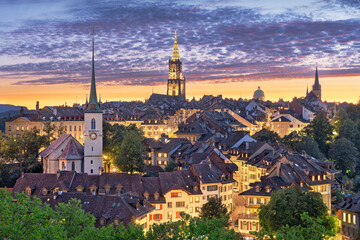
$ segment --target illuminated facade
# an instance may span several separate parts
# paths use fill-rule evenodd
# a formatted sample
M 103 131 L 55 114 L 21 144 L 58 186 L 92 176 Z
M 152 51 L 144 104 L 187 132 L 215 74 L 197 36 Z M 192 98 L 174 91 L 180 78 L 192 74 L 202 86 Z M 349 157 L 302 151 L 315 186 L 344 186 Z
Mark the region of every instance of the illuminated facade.
M 173 51 L 171 59 L 169 61 L 169 75 L 167 89 L 167 95 L 172 96 L 179 96 L 184 99 L 185 99 L 185 77 L 183 77 L 182 72 L 182 62 L 181 62 L 178 48 L 176 31 L 175 33 L 175 37 Z

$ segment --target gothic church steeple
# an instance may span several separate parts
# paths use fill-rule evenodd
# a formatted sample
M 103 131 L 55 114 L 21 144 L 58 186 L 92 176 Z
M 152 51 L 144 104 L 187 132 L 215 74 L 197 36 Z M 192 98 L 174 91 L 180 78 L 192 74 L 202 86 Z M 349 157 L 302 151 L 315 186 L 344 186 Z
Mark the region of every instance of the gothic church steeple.
M 169 60 L 169 75 L 167 87 L 167 95 L 172 96 L 178 96 L 182 98 L 183 99 L 185 99 L 185 77 L 183 77 L 182 72 L 182 63 L 180 59 L 180 57 L 177 40 L 177 34 L 175 30 L 175 36 L 172 55 L 170 59 Z

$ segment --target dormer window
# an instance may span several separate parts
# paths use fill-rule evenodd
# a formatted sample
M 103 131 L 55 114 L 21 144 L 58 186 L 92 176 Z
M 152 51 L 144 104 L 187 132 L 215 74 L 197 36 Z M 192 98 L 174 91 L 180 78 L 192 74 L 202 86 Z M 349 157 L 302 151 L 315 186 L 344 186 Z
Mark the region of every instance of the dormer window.
M 47 195 L 48 191 L 46 188 L 43 188 L 41 192 L 42 192 L 42 195 Z
M 318 176 L 318 181 L 322 180 L 321 179 L 321 176 L 319 174 Z
M 270 189 L 267 185 L 265 188 L 265 192 L 269 193 L 270 191 Z
M 259 186 L 255 186 L 255 190 L 256 192 L 260 192 L 260 187 Z
M 31 188 L 30 187 L 26 187 L 25 190 L 25 194 L 29 196 L 31 195 Z
M 326 175 L 324 173 L 323 177 L 323 180 L 326 180 Z
M 119 219 L 118 218 L 114 218 L 113 222 L 115 226 L 116 224 L 116 226 L 119 225 Z
M 105 188 L 105 192 L 106 194 L 110 193 L 111 186 L 108 184 L 106 184 L 104 188 Z
M 84 188 L 80 185 L 76 187 L 76 191 L 79 192 L 83 192 L 83 190 Z
M 154 198 L 157 202 L 159 199 L 159 194 L 160 193 L 156 192 L 154 194 Z
M 150 193 L 146 192 L 145 191 L 144 196 L 146 199 L 147 201 L 149 197 L 149 194 Z
M 100 221 L 100 225 L 104 226 L 106 222 L 106 220 L 102 217 L 101 216 L 99 223 Z
M 198 191 L 199 189 L 199 187 L 198 186 L 194 186 L 194 191 Z
M 312 181 L 315 181 L 315 176 L 313 174 L 312 178 Z

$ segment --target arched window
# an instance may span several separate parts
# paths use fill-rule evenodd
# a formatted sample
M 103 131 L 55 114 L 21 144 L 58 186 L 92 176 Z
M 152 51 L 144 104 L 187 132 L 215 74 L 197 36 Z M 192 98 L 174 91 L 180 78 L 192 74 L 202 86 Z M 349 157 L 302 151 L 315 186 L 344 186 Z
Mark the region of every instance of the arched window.
M 91 121 L 91 127 L 92 131 L 94 129 L 96 129 L 96 125 L 94 117 Z
M 72 162 L 72 171 L 75 171 L 75 164 L 76 163 Z
M 65 170 L 65 164 L 66 163 L 62 162 L 62 170 Z

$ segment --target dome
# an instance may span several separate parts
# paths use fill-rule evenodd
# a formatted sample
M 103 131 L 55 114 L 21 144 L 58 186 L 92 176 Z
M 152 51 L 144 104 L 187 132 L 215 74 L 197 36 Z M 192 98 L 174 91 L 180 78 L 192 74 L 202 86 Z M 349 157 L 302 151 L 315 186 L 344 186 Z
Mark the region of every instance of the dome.
M 254 92 L 253 99 L 257 100 L 264 101 L 265 96 L 264 93 L 260 88 L 260 86 L 258 86 L 258 89 Z

